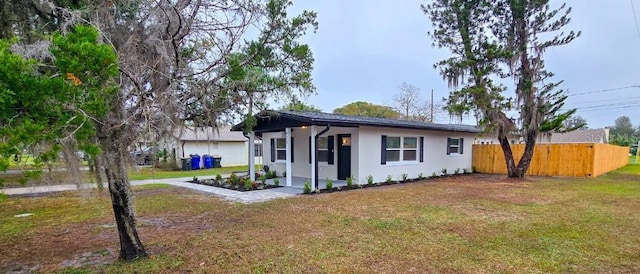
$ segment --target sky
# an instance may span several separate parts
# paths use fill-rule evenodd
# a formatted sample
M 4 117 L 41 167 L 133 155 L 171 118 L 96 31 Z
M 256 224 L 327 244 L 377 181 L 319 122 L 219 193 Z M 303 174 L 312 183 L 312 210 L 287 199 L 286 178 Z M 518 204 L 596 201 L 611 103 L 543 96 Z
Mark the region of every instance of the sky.
M 405 82 L 420 88 L 426 100 L 433 89 L 436 100 L 448 96 L 449 88 L 432 64 L 450 56 L 447 50 L 433 47 L 427 33 L 431 28 L 431 23 L 419 6 L 426 1 L 416 0 L 321 0 L 294 0 L 294 4 L 290 11 L 292 15 L 304 10 L 316 11 L 318 15 L 319 29 L 315 34 L 309 33 L 301 40 L 312 48 L 315 60 L 313 76 L 317 94 L 306 99 L 306 103 L 316 106 L 327 112 L 355 101 L 363 101 L 391 106 L 393 95 L 399 92 L 398 86 Z M 545 55 L 546 68 L 556 74 L 554 80 L 565 80 L 560 87 L 569 91 L 566 108 L 577 108 L 577 114 L 585 118 L 590 128 L 599 128 L 612 125 L 617 117 L 625 115 L 630 117 L 635 126 L 640 124 L 640 32 L 635 23 L 632 2 L 636 13 L 640 17 L 640 0 L 569 0 L 566 4 L 572 8 L 571 22 L 566 29 L 579 31 L 583 34 L 568 45 L 550 49 Z M 453 122 L 445 115 L 436 122 L 442 123 Z M 559 7 L 563 2 L 551 0 L 552 7 Z M 465 123 L 474 123 L 475 119 L 466 119 Z M 510 84 L 511 80 L 505 78 L 505 84 Z

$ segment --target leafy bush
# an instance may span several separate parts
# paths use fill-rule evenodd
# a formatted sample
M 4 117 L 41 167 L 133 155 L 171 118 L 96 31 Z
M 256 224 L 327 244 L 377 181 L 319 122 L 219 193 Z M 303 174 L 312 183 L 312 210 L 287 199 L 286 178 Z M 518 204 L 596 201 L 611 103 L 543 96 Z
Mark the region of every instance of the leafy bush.
M 407 173 L 403 173 L 402 175 L 401 173 L 402 180 L 403 182 L 407 182 L 408 175 Z
M 244 186 L 245 190 L 249 190 L 252 189 L 253 185 L 252 183 L 254 183 L 250 180 L 245 180 L 244 182 Z
M 366 177 L 368 185 L 373 185 L 373 179 L 374 179 L 372 175 L 369 175 Z
M 393 179 L 392 175 L 388 175 L 386 179 L 386 183 L 391 183 Z
M 447 169 L 446 168 L 442 168 L 441 171 L 441 172 L 443 176 L 446 175 L 447 175 Z
M 277 170 L 273 170 L 272 172 L 273 178 L 274 178 L 278 177 Z
M 263 174 L 264 175 L 259 176 L 261 177 L 259 178 L 262 183 L 262 184 L 266 184 L 267 176 Z
M 419 173 L 418 176 L 417 180 L 418 179 L 419 180 L 423 180 L 424 178 L 424 177 L 423 173 Z
M 437 177 L 437 176 L 436 172 L 433 172 L 431 176 L 432 178 Z
M 327 177 L 326 180 L 326 189 L 329 190 L 333 188 L 333 180 Z
M 196 176 L 194 176 L 192 180 L 192 181 L 197 183 L 198 181 L 198 177 Z
M 237 185 L 239 181 L 239 180 L 238 176 L 234 173 L 232 173 L 229 178 L 229 180 L 232 186 L 233 185 Z
M 303 193 L 306 194 L 312 193 L 311 192 L 311 185 L 309 180 L 307 180 L 304 185 L 303 189 Z
M 279 186 L 280 182 L 278 178 L 275 178 L 273 181 L 275 186 Z
M 222 178 L 221 174 L 217 173 L 215 177 L 216 182 L 220 183 L 222 182 Z
M 350 176 L 346 178 L 346 181 L 347 187 L 352 187 L 353 185 L 353 177 Z
M 456 175 L 460 174 L 460 168 L 456 168 L 454 171 L 455 176 Z

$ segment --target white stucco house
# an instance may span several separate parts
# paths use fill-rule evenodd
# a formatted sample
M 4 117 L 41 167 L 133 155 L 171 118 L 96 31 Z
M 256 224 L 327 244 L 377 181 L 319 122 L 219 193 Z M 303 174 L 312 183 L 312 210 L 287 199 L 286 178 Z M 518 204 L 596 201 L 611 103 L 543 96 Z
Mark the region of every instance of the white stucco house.
M 286 184 L 290 187 L 294 178 L 309 179 L 314 189 L 318 187 L 318 179 L 344 180 L 348 177 L 352 177 L 355 183 L 366 184 L 368 175 L 373 176 L 375 182 L 382 182 L 390 175 L 395 180 L 399 180 L 404 173 L 410 178 L 416 178 L 421 173 L 425 176 L 429 176 L 434 172 L 438 174 L 445 167 L 450 174 L 457 169 L 470 169 L 472 164 L 472 144 L 479 131 L 476 126 L 462 125 L 439 124 L 400 120 L 343 115 L 315 112 L 281 111 L 265 111 L 256 115 L 257 123 L 249 137 L 254 138 L 254 134 L 263 140 L 264 164 L 281 174 L 286 171 Z M 241 123 L 234 126 L 231 130 L 242 131 L 246 127 Z
M 164 138 L 160 143 L 160 149 L 166 149 L 168 153 L 169 157 L 174 157 L 178 166 L 181 167 L 181 158 L 189 158 L 191 154 L 206 155 L 210 155 L 222 158 L 221 166 L 234 166 L 247 165 L 249 154 L 249 139 L 244 136 L 242 132 L 232 131 L 230 126 L 224 126 L 219 128 L 207 127 L 200 127 L 196 128 L 186 127 L 176 131 L 170 137 Z M 252 151 L 261 146 L 260 141 L 256 141 L 256 145 L 251 147 Z M 253 160 L 258 163 L 262 160 L 260 156 Z M 199 166 L 202 168 L 204 164 L 202 159 Z

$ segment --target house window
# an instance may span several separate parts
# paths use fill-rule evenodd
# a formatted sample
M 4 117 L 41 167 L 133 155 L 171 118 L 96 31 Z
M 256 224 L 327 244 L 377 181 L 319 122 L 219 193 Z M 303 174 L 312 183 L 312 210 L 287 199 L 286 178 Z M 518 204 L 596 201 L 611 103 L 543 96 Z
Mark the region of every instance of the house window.
M 418 142 L 416 137 L 392 137 L 390 136 L 386 138 L 386 161 L 388 162 L 417 161 L 417 152 Z
M 318 158 L 318 162 L 328 162 L 329 156 L 329 151 L 328 138 L 326 137 L 319 137 L 318 140 L 317 144 Z
M 282 161 L 286 160 L 286 142 L 285 138 L 277 138 L 276 141 L 276 160 L 282 160 Z
M 262 147 L 262 143 L 255 143 L 254 146 L 254 156 L 257 157 L 262 157 L 263 155 Z
M 447 154 L 463 154 L 463 138 L 448 138 L 447 150 Z

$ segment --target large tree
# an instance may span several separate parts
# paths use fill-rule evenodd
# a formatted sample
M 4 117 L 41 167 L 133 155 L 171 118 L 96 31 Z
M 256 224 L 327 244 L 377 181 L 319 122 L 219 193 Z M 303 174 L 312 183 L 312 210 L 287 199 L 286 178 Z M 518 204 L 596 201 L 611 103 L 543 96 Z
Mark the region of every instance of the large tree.
M 447 101 L 447 107 L 451 114 L 460 116 L 472 112 L 477 116 L 480 123 L 486 130 L 496 132 L 504 154 L 509 177 L 524 177 L 531 161 L 537 137 L 542 133 L 557 131 L 563 129 L 563 123 L 575 110 L 561 111 L 567 96 L 558 87 L 561 82 L 549 82 L 553 74 L 544 69 L 543 53 L 550 48 L 568 44 L 580 34 L 572 32 L 555 34 L 566 26 L 570 20 L 568 16 L 571 10 L 563 5 L 557 9 L 551 9 L 547 0 L 435 0 L 421 8 L 430 17 L 434 30 L 430 33 L 435 46 L 450 49 L 452 57 L 435 64 L 453 89 Z M 525 150 L 520 160 L 516 163 L 507 137 L 507 134 L 518 133 L 524 138 Z M 510 98 L 505 92 L 506 88 L 495 80 L 510 77 L 515 80 L 515 99 Z M 506 115 L 510 110 L 518 113 L 517 119 L 511 119 Z M 505 65 L 509 70 L 502 70 Z
M 432 101 L 423 99 L 423 97 L 419 88 L 413 85 L 404 82 L 399 86 L 399 90 L 393 97 L 393 106 L 397 112 L 402 114 L 401 118 L 407 120 L 434 122 L 436 115 L 440 114 L 442 106 Z
M 348 104 L 344 106 L 334 109 L 333 113 L 337 114 L 350 115 L 370 117 L 398 119 L 401 115 L 391 107 L 360 101 L 356 101 Z
M 635 137 L 636 133 L 636 129 L 634 128 L 630 118 L 627 116 L 620 116 L 615 120 L 614 124 L 610 129 L 610 135 L 611 143 L 614 144 L 624 146 L 628 146 L 633 144 L 637 141 Z
M 286 12 L 292 2 L 288 0 L 253 1 L 249 0 L 224 1 L 220 0 L 182 0 L 172 1 L 125 0 L 121 1 L 60 1 L 83 5 L 81 9 L 60 5 L 56 2 L 50 2 L 50 9 L 30 9 L 32 17 L 56 18 L 56 28 L 65 34 L 80 24 L 94 25 L 100 32 L 97 40 L 106 43 L 116 53 L 119 76 L 117 87 L 98 99 L 105 103 L 104 113 L 90 117 L 96 124 L 94 136 L 101 148 L 120 239 L 120 259 L 129 260 L 147 256 L 144 248 L 138 237 L 133 206 L 134 202 L 127 175 L 128 145 L 144 136 L 156 136 L 170 132 L 185 121 L 196 124 L 215 126 L 218 119 L 241 105 L 252 88 L 259 90 L 263 87 L 298 88 L 288 81 L 293 77 L 308 90 L 310 83 L 305 75 L 313 61 L 308 48 L 296 42 L 308 28 L 316 26 L 315 13 L 306 11 L 291 19 Z M 36 33 L 36 37 L 46 38 L 47 32 L 40 28 L 41 21 L 35 20 L 31 28 L 3 28 L 21 39 L 28 31 Z M 83 74 L 82 64 L 75 64 L 70 67 L 70 78 L 79 83 L 91 82 L 91 76 Z M 234 68 L 254 72 L 259 78 L 236 77 Z M 104 64 L 88 57 L 88 66 Z M 73 42 L 64 45 L 78 53 Z M 258 35 L 252 42 L 244 42 L 250 35 Z

